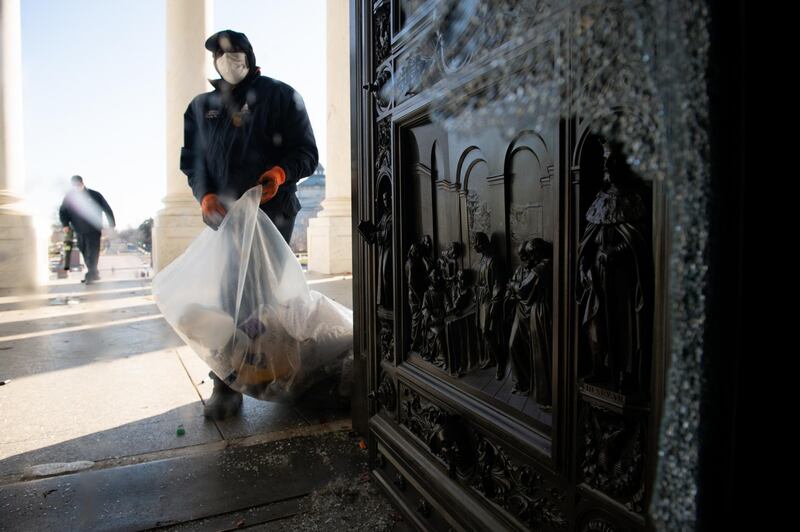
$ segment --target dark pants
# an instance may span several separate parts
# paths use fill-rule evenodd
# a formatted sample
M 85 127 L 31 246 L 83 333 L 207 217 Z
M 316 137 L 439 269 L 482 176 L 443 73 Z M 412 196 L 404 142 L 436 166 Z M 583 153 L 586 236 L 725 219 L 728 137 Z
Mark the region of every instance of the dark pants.
M 290 242 L 294 227 L 296 218 L 296 214 L 292 216 L 289 216 L 282 211 L 274 212 L 263 207 L 262 210 L 266 213 L 283 237 L 288 245 Z
M 84 258 L 87 268 L 87 277 L 98 277 L 98 272 L 97 267 L 99 256 L 101 236 L 101 232 L 92 232 L 88 233 L 77 233 L 77 241 L 79 249 Z

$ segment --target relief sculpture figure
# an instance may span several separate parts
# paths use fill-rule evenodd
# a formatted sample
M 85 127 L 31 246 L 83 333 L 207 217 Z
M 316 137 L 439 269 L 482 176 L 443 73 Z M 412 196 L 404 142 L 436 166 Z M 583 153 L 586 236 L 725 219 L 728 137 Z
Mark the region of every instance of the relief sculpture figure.
M 552 402 L 551 384 L 552 372 L 552 244 L 542 239 L 537 238 L 520 245 L 519 254 L 522 263 L 516 270 L 508 284 L 506 295 L 509 316 L 513 316 L 509 345 L 513 384 L 512 392 L 525 394 L 533 392 L 536 402 L 545 410 L 550 409 Z
M 405 265 L 405 272 L 408 285 L 408 301 L 410 309 L 411 325 L 411 349 L 417 352 L 421 351 L 423 346 L 422 319 L 422 304 L 424 295 L 427 288 L 427 280 L 428 272 L 420 252 L 420 244 L 414 243 L 410 247 Z
M 505 375 L 506 363 L 505 356 L 500 348 L 500 336 L 503 328 L 502 319 L 502 285 L 498 265 L 493 253 L 490 240 L 484 232 L 476 232 L 474 236 L 474 247 L 476 252 L 482 256 L 477 267 L 477 274 L 475 284 L 475 295 L 478 308 L 477 317 L 479 330 L 482 340 L 480 363 L 480 368 L 486 368 L 497 365 L 496 377 L 501 380 Z
M 423 297 L 422 310 L 422 320 L 426 335 L 423 353 L 423 358 L 442 368 L 447 369 L 446 357 L 447 357 L 444 323 L 448 304 L 446 292 L 441 272 L 435 268 L 429 274 L 430 283 Z
M 578 295 L 581 324 L 592 358 L 591 372 L 583 380 L 587 383 L 609 385 L 612 389 L 624 393 L 633 393 L 640 390 L 643 383 L 643 358 L 649 355 L 651 315 L 649 311 L 652 276 L 652 259 L 645 221 L 648 214 L 641 196 L 631 189 L 630 174 L 619 145 L 603 141 L 604 159 L 603 189 L 599 192 L 586 213 L 587 224 L 578 250 L 578 268 L 580 283 Z

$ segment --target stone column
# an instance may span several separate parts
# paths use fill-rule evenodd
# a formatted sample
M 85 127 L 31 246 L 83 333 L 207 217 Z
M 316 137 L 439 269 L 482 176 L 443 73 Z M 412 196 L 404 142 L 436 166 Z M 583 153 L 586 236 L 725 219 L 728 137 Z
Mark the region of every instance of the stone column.
M 325 199 L 322 203 L 322 209 L 316 218 L 309 220 L 308 237 L 309 270 L 328 274 L 352 272 L 351 173 L 350 92 L 349 37 L 350 36 L 348 0 L 327 0 L 327 148 Z
M 192 194 L 186 177 L 179 169 L 180 150 L 183 144 L 183 115 L 190 101 L 198 94 L 212 90 L 207 81 L 213 68 L 210 54 L 204 47 L 205 39 L 212 33 L 213 13 L 213 0 L 168 0 L 166 4 L 166 173 L 167 194 L 163 200 L 164 208 L 156 215 L 153 231 L 153 265 L 157 273 L 183 252 L 204 227 L 199 204 Z
M 0 0 L 0 218 L 0 289 L 9 290 L 31 288 L 37 283 L 37 247 L 32 216 L 23 209 L 24 171 L 22 85 L 21 38 L 20 0 Z

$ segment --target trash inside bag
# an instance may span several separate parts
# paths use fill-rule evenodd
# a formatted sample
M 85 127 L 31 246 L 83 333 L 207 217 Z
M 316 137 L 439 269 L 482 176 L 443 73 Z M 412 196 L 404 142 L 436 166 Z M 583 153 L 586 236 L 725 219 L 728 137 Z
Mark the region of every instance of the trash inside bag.
M 185 252 L 156 276 L 153 282 L 153 295 L 163 315 L 180 336 L 210 367 L 214 373 L 235 390 L 263 400 L 292 402 L 314 385 L 328 379 L 339 379 L 339 394 L 347 397 L 351 388 L 353 329 L 352 311 L 308 287 L 300 264 L 270 219 L 260 210 L 261 186 L 251 189 L 230 207 L 217 231 L 207 228 L 194 240 Z

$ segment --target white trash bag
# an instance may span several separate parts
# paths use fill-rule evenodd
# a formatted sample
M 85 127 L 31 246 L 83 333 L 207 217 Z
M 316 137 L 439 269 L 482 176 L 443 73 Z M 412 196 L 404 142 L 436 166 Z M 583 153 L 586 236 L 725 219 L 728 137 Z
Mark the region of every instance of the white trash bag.
M 261 186 L 255 186 L 231 206 L 217 231 L 207 227 L 184 252 L 153 279 L 153 294 L 162 314 L 179 335 L 210 367 L 214 373 L 235 390 L 260 399 L 291 402 L 316 383 L 335 376 L 343 379 L 339 387 L 341 395 L 349 395 L 352 363 L 353 323 L 352 311 L 317 292 L 309 290 L 300 264 L 271 220 L 260 210 Z

